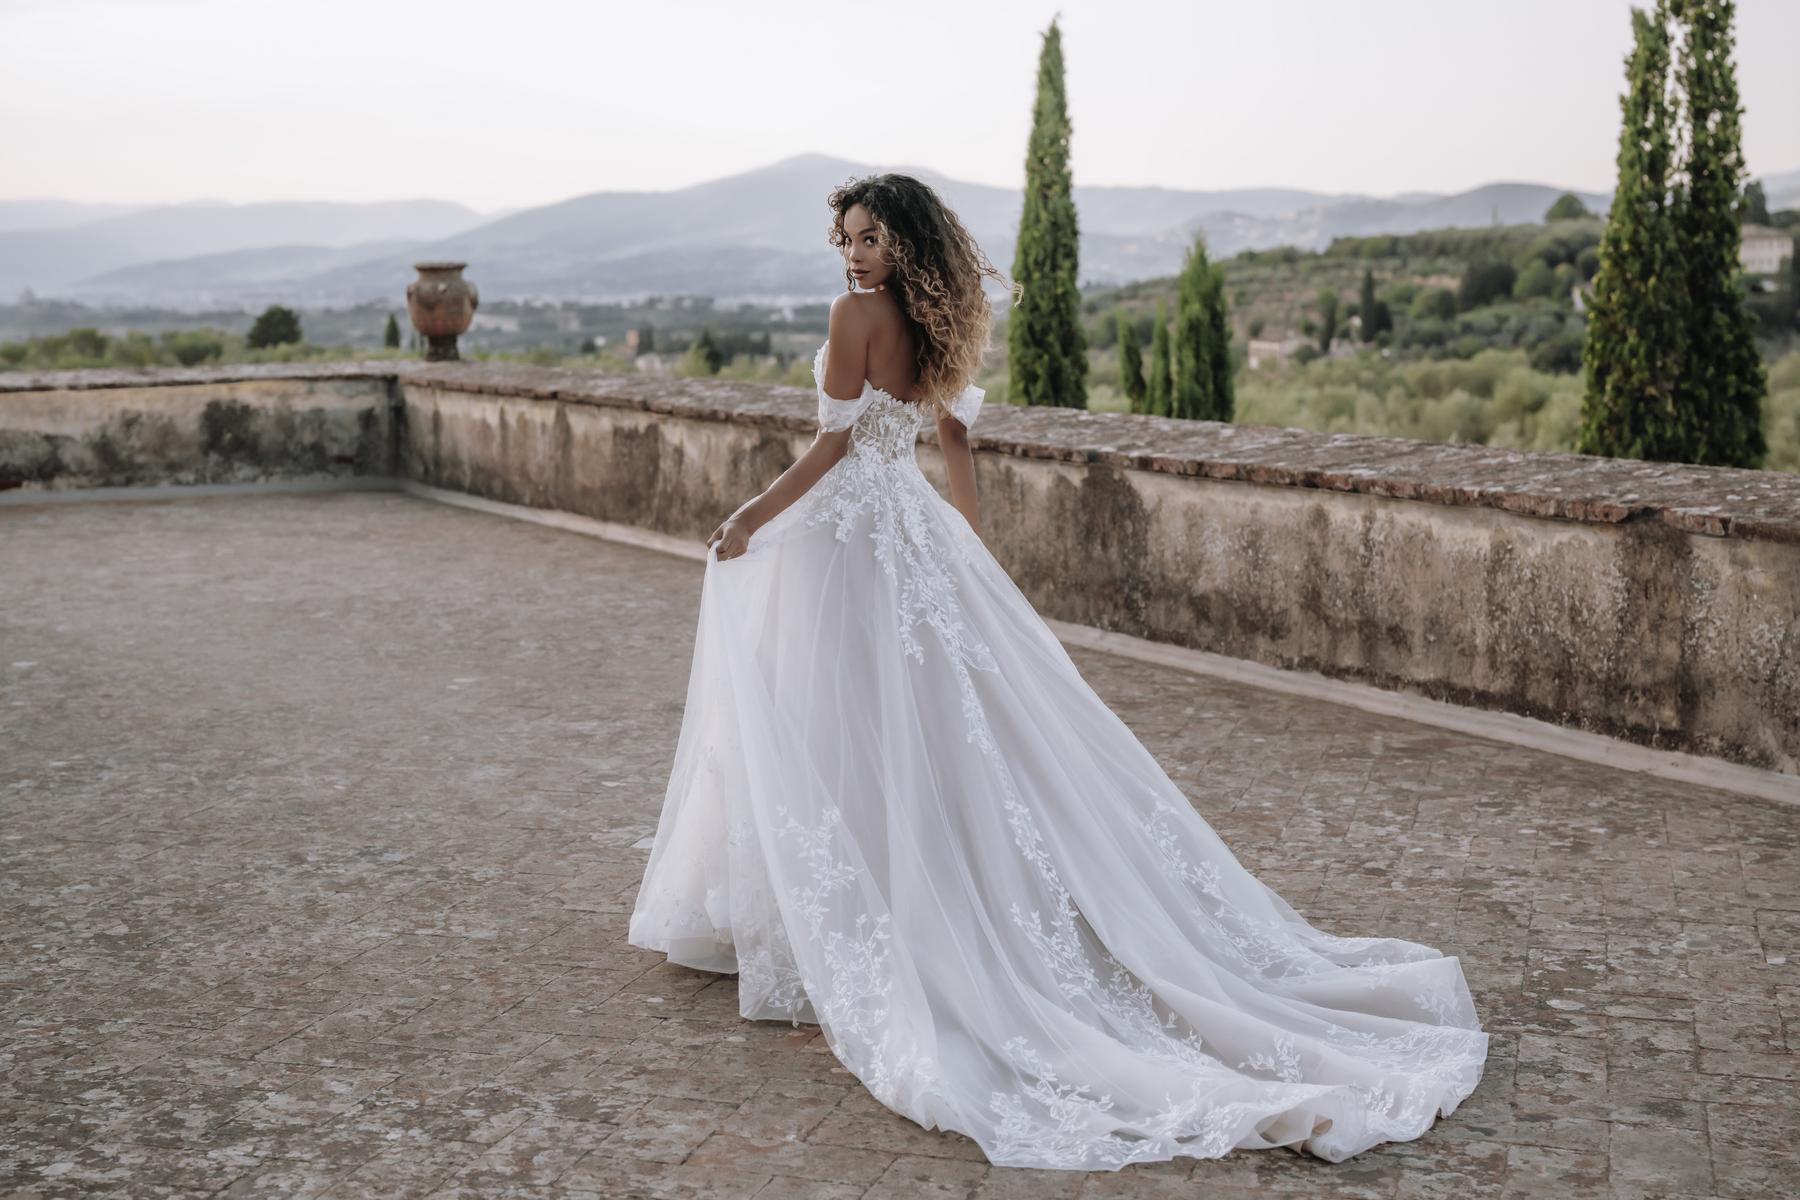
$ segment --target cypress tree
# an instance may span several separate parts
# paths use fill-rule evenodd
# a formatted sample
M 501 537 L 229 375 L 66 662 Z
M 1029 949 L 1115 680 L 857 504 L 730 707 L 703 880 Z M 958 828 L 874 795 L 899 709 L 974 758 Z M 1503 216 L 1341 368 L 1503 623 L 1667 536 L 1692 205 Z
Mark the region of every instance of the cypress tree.
M 1209 311 L 1208 293 L 1213 283 L 1211 265 L 1207 257 L 1203 238 L 1197 238 L 1187 251 L 1177 286 L 1177 309 L 1174 336 L 1174 371 L 1171 415 L 1189 419 L 1213 419 L 1216 371 L 1214 365 L 1215 348 L 1213 325 Z
M 1166 415 L 1178 417 L 1182 416 L 1179 383 L 1183 373 L 1184 349 L 1179 334 L 1179 299 L 1177 296 L 1177 312 L 1171 315 L 1168 339 L 1168 386 Z
M 1319 288 L 1317 299 L 1320 317 L 1319 333 L 1319 347 L 1321 354 L 1329 354 L 1331 345 L 1337 334 L 1339 315 L 1339 298 L 1334 288 Z
M 1077 213 L 1072 199 L 1069 154 L 1070 123 L 1065 100 L 1060 31 L 1054 19 L 1042 39 L 1033 125 L 1028 148 L 1023 206 L 1012 274 L 1024 287 L 1022 296 L 1007 320 L 1011 394 L 1021 403 L 1086 408 L 1086 334 L 1079 315 Z
M 1373 341 L 1377 332 L 1377 327 L 1375 287 L 1371 269 L 1365 268 L 1361 286 L 1358 312 L 1360 324 L 1359 336 L 1361 341 L 1368 343 Z
M 726 361 L 726 356 L 714 336 L 710 327 L 705 327 L 690 348 L 697 364 L 703 367 L 708 374 L 717 374 Z
M 391 312 L 388 317 L 384 333 L 384 346 L 388 348 L 398 348 L 400 344 L 400 333 L 395 315 Z
M 1630 9 L 1635 41 L 1627 63 L 1627 90 L 1621 94 L 1622 125 L 1617 155 L 1617 184 L 1599 249 L 1599 256 L 1582 348 L 1586 377 L 1582 424 L 1577 446 L 1583 453 L 1665 460 L 1682 458 L 1686 439 L 1677 396 L 1685 352 L 1687 323 L 1669 192 L 1675 149 L 1666 92 L 1670 55 L 1666 0 L 1658 0 L 1654 17 L 1635 7 Z
M 1156 304 L 1156 312 L 1151 344 L 1150 361 L 1146 376 L 1146 411 L 1154 415 L 1171 416 L 1171 351 L 1166 300 L 1159 298 Z
M 1117 312 L 1115 317 L 1119 349 L 1121 390 L 1127 396 L 1129 412 L 1141 413 L 1146 411 L 1146 382 L 1144 377 L 1141 351 L 1136 336 L 1134 323 L 1122 306 Z
M 1791 242 L 1790 253 L 1785 263 L 1787 268 L 1785 280 L 1786 301 L 1787 313 L 1790 324 L 1800 320 L 1800 235 L 1795 235 Z
M 1767 225 L 1771 223 L 1764 186 L 1760 180 L 1751 180 L 1744 188 L 1741 205 L 1742 218 L 1745 223 Z
M 1755 342 L 1755 318 L 1744 302 L 1740 253 L 1740 189 L 1745 170 L 1741 148 L 1739 94 L 1731 59 L 1734 0 L 1676 0 L 1676 14 L 1687 21 L 1676 70 L 1689 135 L 1683 185 L 1676 194 L 1674 221 L 1678 258 L 1686 284 L 1690 328 L 1680 396 L 1690 415 L 1691 431 L 1684 459 L 1697 463 L 1749 467 L 1760 465 L 1767 450 L 1760 419 L 1768 379 Z
M 1212 352 L 1211 409 L 1206 419 L 1229 422 L 1234 418 L 1235 401 L 1230 329 L 1227 308 L 1224 264 L 1213 264 L 1209 272 L 1208 286 L 1204 298 Z

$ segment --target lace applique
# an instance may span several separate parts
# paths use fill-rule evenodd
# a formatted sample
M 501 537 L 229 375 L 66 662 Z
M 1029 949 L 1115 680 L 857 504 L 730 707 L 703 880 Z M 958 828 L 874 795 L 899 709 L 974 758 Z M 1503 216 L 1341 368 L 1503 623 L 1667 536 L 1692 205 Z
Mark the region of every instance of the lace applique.
M 869 912 L 855 912 L 849 936 L 837 929 L 821 933 L 836 894 L 852 889 L 859 872 L 833 852 L 842 835 L 841 810 L 834 806 L 822 808 L 817 826 L 802 825 L 783 804 L 774 809 L 784 822 L 775 830 L 779 837 L 795 839 L 799 854 L 815 872 L 808 884 L 792 886 L 788 890 L 831 972 L 829 983 L 821 989 L 816 981 L 802 978 L 804 991 L 815 998 L 818 1021 L 833 1049 L 881 1101 L 899 1109 L 913 1106 L 935 1078 L 935 1062 L 915 1049 L 896 1045 L 899 1035 L 889 1018 L 889 1002 L 894 983 L 888 949 L 890 914 L 871 919 Z
M 1138 822 L 1160 852 L 1164 875 L 1184 887 L 1190 914 L 1217 933 L 1242 964 L 1266 978 L 1292 979 L 1328 972 L 1353 972 L 1371 991 L 1383 985 L 1388 976 L 1405 973 L 1413 963 L 1442 957 L 1427 946 L 1397 947 L 1393 938 L 1342 938 L 1316 931 L 1306 933 L 1285 922 L 1252 915 L 1230 901 L 1223 890 L 1217 863 L 1194 864 L 1187 859 L 1169 822 L 1176 810 L 1165 797 L 1156 796 L 1153 815 Z M 1449 980 L 1441 980 L 1412 997 L 1426 1013 L 1448 1021 L 1456 1012 L 1456 996 Z M 1354 962 L 1338 962 L 1326 956 L 1326 951 L 1342 954 L 1366 952 Z M 1210 907 L 1199 900 L 1202 895 L 1212 902 Z M 1404 955 L 1398 962 L 1393 958 L 1396 951 Z
M 1012 903 L 1010 916 L 1074 1012 L 1092 1013 L 1135 1052 L 1178 1067 L 1192 1089 L 1122 1131 L 1110 1095 L 1058 1077 L 1050 1062 L 1023 1034 L 1009 1039 L 1002 1050 L 1022 1081 L 1018 1089 L 993 1091 L 989 1104 L 999 1123 L 996 1161 L 1093 1169 L 1187 1154 L 1215 1158 L 1228 1152 L 1255 1120 L 1334 1093 L 1339 1125 L 1386 1130 L 1386 1141 L 1416 1137 L 1442 1095 L 1467 1093 L 1485 1060 L 1479 1030 L 1436 1027 L 1383 1037 L 1324 1022 L 1334 1046 L 1378 1050 L 1409 1075 L 1402 1095 L 1379 1087 L 1305 1082 L 1301 1051 L 1291 1035 L 1279 1035 L 1232 1067 L 1212 1053 L 1199 1034 L 1106 948 L 1065 885 L 990 729 L 973 670 L 996 670 L 993 654 L 965 625 L 945 547 L 929 504 L 944 503 L 919 470 L 914 451 L 922 410 L 875 388 L 853 402 L 823 395 L 823 346 L 815 360 L 822 428 L 852 428 L 850 449 L 808 495 L 807 526 L 830 524 L 841 541 L 853 536 L 864 513 L 878 559 L 896 588 L 900 639 L 909 658 L 925 661 L 917 627 L 928 626 L 946 653 L 960 690 L 967 734 L 986 760 L 1017 849 L 1049 898 L 1043 910 Z M 904 1044 L 904 1022 L 888 1020 L 893 971 L 888 958 L 888 919 L 855 910 L 857 869 L 841 854 L 841 814 L 829 806 L 810 828 L 779 807 L 779 837 L 795 839 L 809 876 L 788 893 L 831 973 L 830 980 L 805 980 L 833 1049 L 881 1101 L 901 1110 L 933 1088 L 934 1063 Z M 1294 929 L 1230 903 L 1218 864 L 1188 862 L 1171 821 L 1177 810 L 1161 796 L 1143 828 L 1160 851 L 1161 865 L 1200 916 L 1247 967 L 1274 980 L 1346 968 L 1321 952 L 1364 953 L 1368 982 L 1377 988 L 1409 962 L 1395 963 L 1392 939 L 1301 939 Z M 1255 1101 L 1218 1101 L 1221 1086 L 1242 1084 L 1251 1070 L 1266 1077 Z M 970 387 L 951 409 L 966 426 L 978 414 L 983 392 Z M 1425 1011 L 1445 1017 L 1457 1000 L 1447 989 L 1419 1000 Z M 1357 1113 L 1341 1098 L 1352 1095 L 1368 1110 Z
M 1293 1042 L 1276 1042 L 1266 1054 L 1255 1054 L 1238 1066 L 1270 1071 L 1286 1089 L 1268 1093 L 1258 1103 L 1212 1101 L 1223 1079 L 1242 1077 L 1207 1052 L 1198 1033 L 1174 1013 L 1159 1015 L 1153 993 L 1096 938 L 1056 871 L 1028 805 L 1021 799 L 977 703 L 971 710 L 970 736 L 992 761 L 1017 848 L 1052 895 L 1048 932 L 1038 911 L 1027 914 L 1015 901 L 1010 912 L 1067 998 L 1092 1004 L 1138 1053 L 1175 1063 L 1194 1076 L 1193 1094 L 1180 1102 L 1170 1098 L 1154 1118 L 1155 1137 L 1129 1139 L 1107 1129 L 1108 1096 L 1093 1097 L 1083 1088 L 1062 1084 L 1021 1037 L 1010 1044 L 1016 1068 L 1039 1079 L 1024 1093 L 1042 1107 L 1044 1118 L 1031 1118 L 1018 1097 L 995 1092 L 992 1105 L 1003 1124 L 1007 1141 L 1025 1163 L 1061 1162 L 1069 1166 L 1112 1165 L 1171 1157 L 1170 1141 L 1183 1147 L 1177 1152 L 1215 1158 L 1231 1149 L 1234 1129 L 1248 1116 L 1268 1115 L 1342 1086 L 1305 1083 Z M 1430 1119 L 1438 1097 L 1450 1091 L 1466 1093 L 1486 1056 L 1468 1049 L 1481 1035 L 1462 1028 L 1434 1029 L 1443 1057 L 1412 1076 L 1406 1100 L 1393 1115 L 1368 1117 L 1390 1140 L 1414 1137 Z M 1248 933 L 1227 939 L 1252 963 L 1292 962 L 1296 941 L 1286 928 L 1221 904 L 1237 914 Z M 1151 831 L 1177 877 L 1208 895 L 1220 889 L 1217 868 L 1197 867 L 1181 858 L 1171 830 Z M 1174 811 L 1159 797 L 1164 809 L 1151 819 L 1154 826 Z M 1104 981 L 1094 964 L 1107 968 Z
M 1266 1054 L 1252 1053 L 1247 1060 L 1239 1064 L 1240 1069 L 1250 1069 L 1269 1072 L 1282 1082 L 1298 1083 L 1303 1081 L 1301 1061 L 1291 1036 L 1276 1039 L 1270 1052 Z
M 1222 886 L 1218 864 L 1210 862 L 1197 865 L 1188 860 L 1169 821 L 1176 813 L 1171 802 L 1159 794 L 1153 798 L 1153 815 L 1137 822 L 1160 853 L 1160 864 L 1166 877 L 1181 886 L 1190 914 L 1219 937 L 1245 967 L 1266 978 L 1285 978 L 1344 968 L 1321 957 L 1282 923 L 1252 915 L 1229 901 Z
M 826 405 L 854 405 L 850 448 L 809 493 L 805 527 L 831 523 L 839 540 L 848 541 L 861 515 L 869 514 L 877 558 L 898 593 L 897 626 L 904 653 L 922 663 L 924 650 L 914 630 L 927 625 L 952 657 L 981 670 L 996 670 L 990 649 L 974 636 L 963 619 L 948 558 L 954 547 L 940 544 L 930 508 L 944 503 L 919 469 L 914 449 L 922 420 L 922 409 L 866 386 L 862 400 L 842 402 L 826 395 L 822 387 L 824 346 L 815 358 L 815 376 L 820 382 L 821 427 L 844 414 Z M 965 714 L 976 703 L 970 688 L 964 688 Z
M 758 1014 L 769 1014 L 769 1019 L 787 1018 L 795 1026 L 805 1023 L 816 1023 L 817 1017 L 812 1007 L 803 978 L 784 939 L 766 938 L 752 942 L 740 938 L 738 949 L 740 994 L 746 1001 L 745 1007 Z
M 1017 1163 L 1068 1169 L 1116 1169 L 1137 1161 L 1163 1160 L 1178 1154 L 1218 1157 L 1232 1149 L 1234 1130 L 1245 1121 L 1265 1114 L 1268 1105 L 1243 1102 L 1216 1103 L 1211 1097 L 1218 1081 L 1204 1077 L 1195 1079 L 1190 1094 L 1180 1102 L 1169 1097 L 1167 1106 L 1148 1122 L 1146 1136 L 1126 1136 L 1111 1130 L 1111 1095 L 1095 1095 L 1086 1087 L 1062 1082 L 1045 1059 L 1031 1048 L 1027 1038 L 1017 1035 L 1003 1046 L 1009 1061 L 1026 1081 L 1019 1093 L 992 1092 L 989 1106 L 998 1118 L 996 1164 Z M 1322 1089 L 1315 1084 L 1296 1088 L 1296 1100 Z M 1031 1100 L 1043 1115 L 1034 1117 L 1025 1100 Z

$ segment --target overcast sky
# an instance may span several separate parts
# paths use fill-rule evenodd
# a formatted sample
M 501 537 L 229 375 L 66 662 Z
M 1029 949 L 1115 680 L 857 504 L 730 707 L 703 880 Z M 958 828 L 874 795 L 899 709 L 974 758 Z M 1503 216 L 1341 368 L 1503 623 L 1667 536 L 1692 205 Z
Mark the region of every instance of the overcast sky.
M 0 198 L 52 197 L 111 202 L 450 199 L 483 211 L 547 203 L 598 190 L 676 188 L 812 151 L 885 166 L 924 166 L 967 181 L 1019 186 L 1042 29 L 1060 8 L 1076 183 L 1211 188 L 1286 186 L 1345 192 L 1458 191 L 1500 180 L 1610 190 L 1630 23 L 1627 0 L 1190 0 L 897 0 L 876 4 L 722 0 L 430 0 L 0 0 Z M 1800 1 L 1740 0 L 1736 52 L 1747 162 L 1753 175 L 1800 169 Z

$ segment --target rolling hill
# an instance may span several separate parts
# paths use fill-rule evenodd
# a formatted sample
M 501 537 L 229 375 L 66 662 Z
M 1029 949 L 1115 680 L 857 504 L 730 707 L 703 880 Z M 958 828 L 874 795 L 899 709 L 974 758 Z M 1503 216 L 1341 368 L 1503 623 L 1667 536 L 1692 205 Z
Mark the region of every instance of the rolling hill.
M 22 290 L 91 303 L 148 304 L 179 309 L 281 302 L 304 306 L 334 306 L 400 296 L 418 260 L 459 259 L 487 298 L 625 300 L 656 294 L 705 294 L 720 302 L 817 302 L 840 287 L 838 258 L 826 240 L 828 191 L 849 178 L 883 168 L 819 154 L 802 154 L 760 168 L 670 191 L 604 191 L 487 218 L 460 205 L 426 200 L 373 204 L 192 204 L 143 208 L 73 223 L 50 202 L 33 200 L 49 227 L 0 231 L 0 296 Z M 1266 188 L 1207 191 L 1146 187 L 1076 187 L 1084 285 L 1121 283 L 1175 272 L 1192 237 L 1203 232 L 1213 257 L 1283 244 L 1320 249 L 1338 236 L 1537 221 L 1564 188 L 1530 183 L 1495 183 L 1453 195 L 1365 196 Z M 957 181 L 919 167 L 899 167 L 929 182 L 954 207 L 997 267 L 1009 272 L 1021 199 L 1018 190 Z M 1578 192 L 1591 210 L 1604 211 L 1607 195 Z M 0 229 L 26 215 L 0 208 Z

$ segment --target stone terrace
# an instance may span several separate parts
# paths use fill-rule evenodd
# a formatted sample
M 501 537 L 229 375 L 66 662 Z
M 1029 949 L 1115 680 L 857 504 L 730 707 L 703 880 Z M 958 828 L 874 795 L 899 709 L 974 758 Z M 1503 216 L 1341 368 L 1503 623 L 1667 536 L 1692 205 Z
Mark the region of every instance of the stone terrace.
M 1475 1096 L 1417 1142 L 1381 1147 L 1335 1167 L 1283 1150 L 1084 1174 L 991 1168 L 965 1137 L 923 1130 L 881 1106 L 838 1066 L 814 1028 L 739 1020 L 733 979 L 666 966 L 623 940 L 678 729 L 698 596 L 699 563 L 388 492 L 25 505 L 0 514 L 0 1189 L 11 1195 L 1025 1197 L 1329 1195 L 1334 1196 L 1792 1196 L 1800 1171 L 1800 811 L 1077 650 L 1077 664 L 1253 869 L 1331 932 L 1407 936 L 1461 955 L 1494 1048 Z

